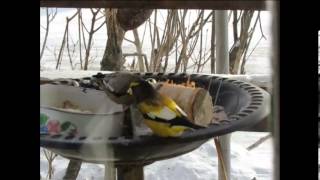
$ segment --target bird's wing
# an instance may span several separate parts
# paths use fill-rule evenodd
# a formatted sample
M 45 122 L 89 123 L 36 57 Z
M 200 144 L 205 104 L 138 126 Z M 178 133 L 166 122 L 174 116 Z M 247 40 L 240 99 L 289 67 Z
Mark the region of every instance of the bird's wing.
M 163 119 L 170 120 L 171 120 L 177 117 L 177 114 L 166 106 L 163 106 L 161 110 L 157 113 L 156 112 L 156 117 Z
M 185 112 L 171 99 L 165 96 L 162 96 L 162 95 L 152 101 L 145 101 L 139 104 L 139 108 L 143 115 L 145 119 L 153 120 L 158 122 L 167 123 L 171 126 L 182 126 L 189 127 L 195 129 L 201 128 L 201 127 L 194 124 L 189 121 Z
M 155 98 L 144 102 L 140 103 L 140 109 L 142 112 L 143 113 L 149 115 L 151 119 L 158 118 L 166 120 L 171 120 L 177 117 L 187 117 L 187 114 L 170 98 L 166 96 L 159 94 Z
M 164 106 L 168 107 L 171 111 L 175 112 L 177 115 L 178 116 L 180 117 L 181 116 L 187 117 L 187 115 L 173 100 L 165 96 L 161 95 L 162 97 Z
M 177 117 L 177 116 L 176 112 L 167 107 L 168 106 L 160 105 L 160 104 L 155 106 L 155 105 L 145 102 L 143 102 L 139 104 L 139 107 L 140 111 L 145 115 L 143 116 L 147 116 L 152 119 L 160 119 L 164 120 L 164 122 L 168 121 Z
M 144 102 L 139 104 L 139 108 L 143 115 L 145 119 L 169 124 L 171 126 L 182 126 L 191 128 L 196 129 L 202 128 L 203 127 L 194 124 L 189 121 L 186 116 L 179 114 L 179 109 L 180 109 L 182 113 L 184 113 L 180 108 L 174 108 L 174 109 L 164 105 L 160 106 L 161 105 L 156 106 Z

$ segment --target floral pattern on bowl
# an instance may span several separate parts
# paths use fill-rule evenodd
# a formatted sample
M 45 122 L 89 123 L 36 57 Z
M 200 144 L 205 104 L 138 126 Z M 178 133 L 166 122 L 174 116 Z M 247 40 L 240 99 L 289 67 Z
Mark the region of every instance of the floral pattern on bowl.
M 51 119 L 49 121 L 49 116 L 45 115 L 47 114 L 40 113 L 40 134 L 46 134 L 55 135 L 59 134 L 70 135 L 74 136 L 78 134 L 78 129 L 76 125 L 69 121 L 66 121 L 62 123 L 61 124 L 59 120 Z

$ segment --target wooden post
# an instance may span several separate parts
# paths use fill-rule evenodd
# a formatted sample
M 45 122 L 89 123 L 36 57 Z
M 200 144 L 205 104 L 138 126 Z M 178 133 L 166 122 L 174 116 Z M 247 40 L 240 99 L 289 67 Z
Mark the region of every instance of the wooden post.
M 143 166 L 144 165 L 120 165 L 122 166 L 117 166 L 117 180 L 142 180 L 144 179 Z

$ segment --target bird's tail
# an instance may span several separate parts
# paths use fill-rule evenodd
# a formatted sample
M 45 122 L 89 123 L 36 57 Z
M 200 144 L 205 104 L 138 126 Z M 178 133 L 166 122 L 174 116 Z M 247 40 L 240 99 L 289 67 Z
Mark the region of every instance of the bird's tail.
M 170 120 L 171 126 L 178 125 L 184 126 L 188 127 L 192 129 L 201 129 L 205 128 L 205 127 L 195 124 L 190 121 L 185 117 L 181 117 L 179 118 L 175 118 L 177 119 Z
M 147 114 L 143 114 L 144 118 L 147 119 L 152 120 L 150 121 L 155 121 L 165 123 L 169 123 L 171 127 L 172 126 L 183 126 L 187 127 L 191 129 L 201 129 L 205 128 L 205 127 L 192 123 L 188 118 L 183 116 L 181 117 L 177 117 L 174 119 L 168 120 L 170 121 L 155 117 L 154 118 L 150 118 Z
M 201 129 L 205 128 L 205 127 L 192 123 L 189 121 L 187 121 L 191 123 L 187 126 L 190 127 L 193 129 Z

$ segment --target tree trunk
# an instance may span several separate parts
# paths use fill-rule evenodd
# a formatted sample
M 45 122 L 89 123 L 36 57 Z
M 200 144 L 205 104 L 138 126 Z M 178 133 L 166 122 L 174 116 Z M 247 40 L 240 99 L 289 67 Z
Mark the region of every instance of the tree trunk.
M 116 15 L 117 11 L 116 9 L 107 9 L 106 12 L 107 30 L 108 40 L 107 38 L 107 43 L 102 61 L 101 62 L 101 70 L 118 71 L 121 69 L 122 63 L 122 44 L 125 33 L 126 32 L 122 29 L 117 21 Z
M 126 31 L 135 29 L 139 27 L 142 24 L 150 17 L 153 11 L 153 9 L 144 9 L 138 8 L 140 9 L 126 8 L 122 8 L 117 11 L 117 20 L 119 23 L 120 27 Z
M 254 12 L 253 10 L 244 10 L 241 17 L 241 23 L 240 36 L 235 39 L 237 39 L 234 43 L 229 53 L 230 69 L 230 73 L 233 74 L 238 74 L 239 69 L 241 65 L 241 60 L 245 51 L 249 46 L 248 37 L 249 39 L 250 34 L 249 30 L 251 22 Z M 234 25 L 234 31 L 237 31 L 236 25 Z
M 177 73 L 178 73 L 178 72 L 180 68 L 180 64 L 181 66 L 182 61 L 184 61 L 186 54 L 186 46 L 183 46 L 180 53 L 178 60 L 176 64 L 174 72 Z
M 83 69 L 82 56 L 82 46 L 81 42 L 82 44 L 81 37 L 81 24 L 82 18 L 81 9 L 79 9 L 81 8 L 77 9 L 78 13 L 78 31 L 79 47 L 79 55 L 80 67 L 81 71 Z
M 122 58 L 122 44 L 126 30 L 135 29 L 148 19 L 151 15 L 153 10 L 151 9 L 134 9 L 128 8 L 130 9 L 106 9 L 107 32 L 108 36 L 107 43 L 103 58 L 101 62 L 101 70 L 117 71 L 121 69 L 123 63 Z
M 48 174 L 48 178 L 51 180 L 52 178 L 53 173 L 53 169 L 52 162 L 49 163 L 48 171 L 49 173 Z

